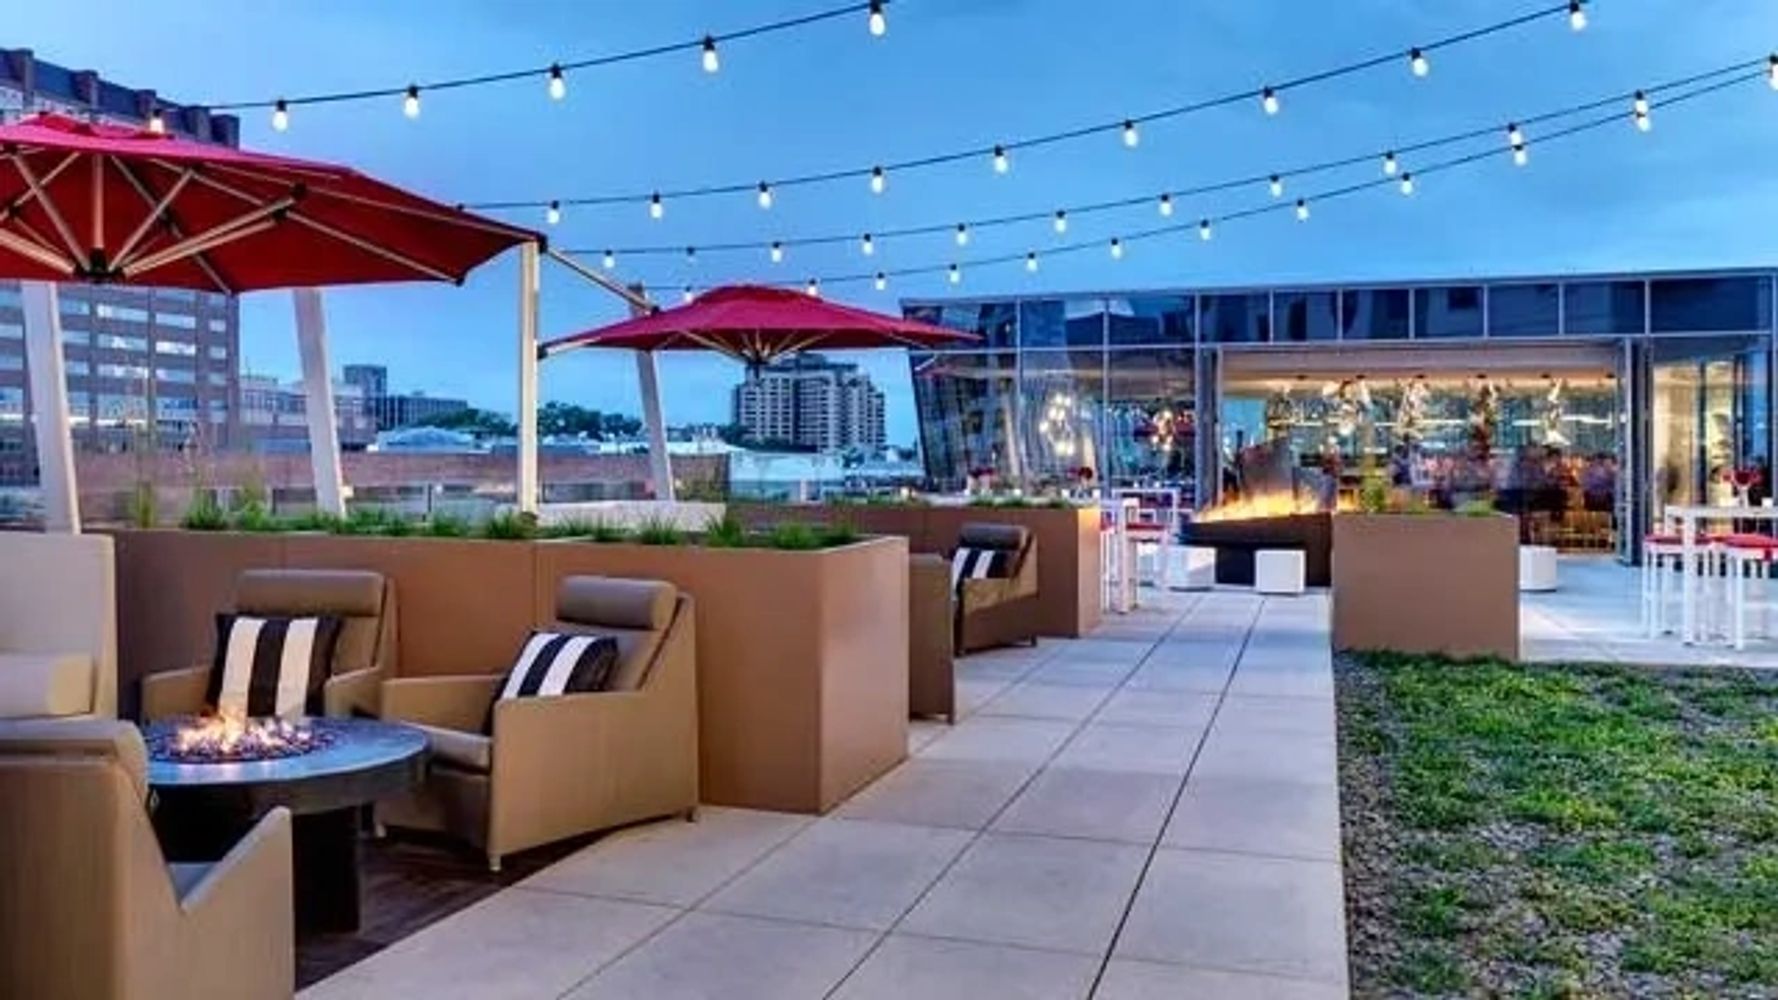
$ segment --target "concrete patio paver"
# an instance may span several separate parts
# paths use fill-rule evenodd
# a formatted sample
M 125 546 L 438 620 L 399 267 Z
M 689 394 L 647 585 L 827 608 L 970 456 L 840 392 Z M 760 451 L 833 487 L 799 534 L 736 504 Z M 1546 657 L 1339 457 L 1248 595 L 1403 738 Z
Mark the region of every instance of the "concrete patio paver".
M 872 932 L 709 913 L 689 913 L 568 995 L 568 1000 L 792 1000 L 815 1000 L 826 995 L 857 963 L 877 939 Z
M 895 934 L 888 937 L 835 994 L 836 1000 L 972 1000 L 1076 1000 L 1087 995 L 1099 964 L 1094 957 L 1004 946 Z

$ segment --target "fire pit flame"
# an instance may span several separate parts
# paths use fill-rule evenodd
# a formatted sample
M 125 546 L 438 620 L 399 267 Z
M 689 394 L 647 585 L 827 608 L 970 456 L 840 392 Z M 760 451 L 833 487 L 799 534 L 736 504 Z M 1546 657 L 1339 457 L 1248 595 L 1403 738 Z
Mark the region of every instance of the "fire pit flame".
M 1327 512 L 1327 507 L 1312 496 L 1277 491 L 1256 494 L 1226 502 L 1198 512 L 1194 520 L 1201 522 L 1219 522 L 1323 513 Z M 1336 512 L 1349 512 L 1356 509 L 1356 505 L 1349 497 L 1341 496 L 1335 507 Z
M 235 713 L 222 714 L 183 720 L 174 725 L 151 732 L 148 739 L 150 755 L 156 759 L 187 763 L 215 763 L 272 760 L 302 755 L 330 745 L 333 737 L 324 729 L 316 727 L 306 720 L 293 721 L 277 717 L 251 718 Z

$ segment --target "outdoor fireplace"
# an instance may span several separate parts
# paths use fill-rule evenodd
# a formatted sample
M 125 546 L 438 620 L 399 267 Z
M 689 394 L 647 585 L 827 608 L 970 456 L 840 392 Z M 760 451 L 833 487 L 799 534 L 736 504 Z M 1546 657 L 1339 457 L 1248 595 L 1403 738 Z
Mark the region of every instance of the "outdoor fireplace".
M 1204 510 L 1183 528 L 1185 545 L 1215 549 L 1216 583 L 1250 587 L 1254 582 L 1255 554 L 1262 549 L 1292 550 L 1305 552 L 1305 585 L 1324 588 L 1331 585 L 1331 562 L 1332 512 L 1309 497 L 1282 491 L 1249 497 Z
M 179 718 L 149 725 L 144 735 L 151 759 L 175 763 L 236 763 L 275 760 L 299 756 L 322 749 L 332 744 L 333 734 L 307 720 L 293 721 L 274 717 L 252 718 L 230 714 Z

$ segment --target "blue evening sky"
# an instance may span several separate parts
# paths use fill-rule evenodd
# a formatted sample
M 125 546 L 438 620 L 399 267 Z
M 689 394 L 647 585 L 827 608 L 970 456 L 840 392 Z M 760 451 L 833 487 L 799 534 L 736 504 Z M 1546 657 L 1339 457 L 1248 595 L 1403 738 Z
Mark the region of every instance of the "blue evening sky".
M 572 74 L 566 101 L 550 102 L 539 80 L 427 95 L 419 121 L 404 119 L 395 100 L 299 109 L 282 135 L 257 111 L 242 122 L 245 146 L 341 161 L 446 201 L 540 198 L 742 181 L 906 158 L 1135 114 L 1411 45 L 1542 6 L 1538 0 L 896 0 L 886 39 L 869 37 L 862 15 L 726 46 L 714 77 L 688 53 Z M 1628 125 L 1533 149 L 1530 167 L 1515 171 L 1505 158 L 1425 178 L 1411 200 L 1388 188 L 1317 206 L 1308 225 L 1280 213 L 1222 227 L 1208 246 L 1189 233 L 1131 245 L 1121 262 L 1101 250 L 1045 259 L 1037 276 L 1014 264 L 967 270 L 959 287 L 937 274 L 874 292 L 868 284 L 826 288 L 829 296 L 890 310 L 906 296 L 1622 269 L 1778 265 L 1778 94 L 1757 83 L 1657 114 L 1651 135 Z M 783 191 L 767 213 L 749 195 L 671 203 L 661 223 L 634 206 L 571 211 L 552 235 L 561 246 L 687 245 L 944 222 L 1143 194 L 1371 150 L 1512 119 L 1778 50 L 1778 3 L 1738 0 L 1594 0 L 1589 30 L 1575 35 L 1560 18 L 1434 55 L 1430 78 L 1414 81 L 1403 64 L 1289 94 L 1275 120 L 1246 105 L 1147 126 L 1134 152 L 1110 135 L 1019 153 L 1007 177 L 978 160 L 894 177 L 882 198 L 855 181 Z M 717 32 L 824 8 L 831 0 L 474 2 L 470 0 L 240 0 L 86 0 L 75 17 L 55 4 L 15 4 L 0 44 L 31 47 L 43 58 L 195 103 L 379 86 L 565 60 Z M 514 257 L 509 254 L 459 289 L 421 285 L 330 292 L 334 362 L 386 362 L 393 383 L 511 411 L 516 393 Z M 762 253 L 623 261 L 620 274 L 657 282 L 669 303 L 685 281 L 778 280 L 1043 249 L 1057 241 L 1047 223 L 978 232 L 961 252 L 948 235 L 883 242 L 869 264 L 852 245 L 799 251 L 775 268 Z M 634 367 L 628 358 L 584 352 L 545 365 L 543 397 L 635 410 Z M 676 356 L 664 363 L 669 420 L 723 420 L 735 369 L 710 358 Z M 244 358 L 253 369 L 293 377 L 297 370 L 289 296 L 265 293 L 244 299 Z M 546 264 L 542 329 L 559 335 L 621 316 L 615 300 Z M 890 394 L 891 440 L 911 441 L 915 430 L 904 357 L 884 352 L 865 359 Z M 1157 224 L 1153 205 L 1073 222 L 1068 238 L 1109 237 Z M 1175 222 L 1264 201 L 1263 190 L 1180 203 Z

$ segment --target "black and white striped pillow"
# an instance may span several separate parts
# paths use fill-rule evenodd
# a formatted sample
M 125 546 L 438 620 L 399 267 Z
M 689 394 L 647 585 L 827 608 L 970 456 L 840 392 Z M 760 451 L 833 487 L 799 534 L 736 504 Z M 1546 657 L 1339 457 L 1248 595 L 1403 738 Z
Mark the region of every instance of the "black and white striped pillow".
M 604 635 L 557 633 L 537 631 L 529 638 L 502 684 L 498 699 L 554 696 L 606 690 L 614 673 L 619 653 L 615 638 Z M 491 706 L 483 729 L 491 735 L 493 714 Z
M 1003 550 L 960 547 L 954 552 L 951 569 L 951 582 L 954 590 L 960 590 L 966 579 L 1003 578 L 1011 575 L 1012 553 Z
M 222 714 L 292 718 L 322 714 L 322 690 L 329 675 L 342 621 L 337 617 L 265 617 L 219 613 L 217 617 L 217 643 L 207 690 L 207 702 Z

